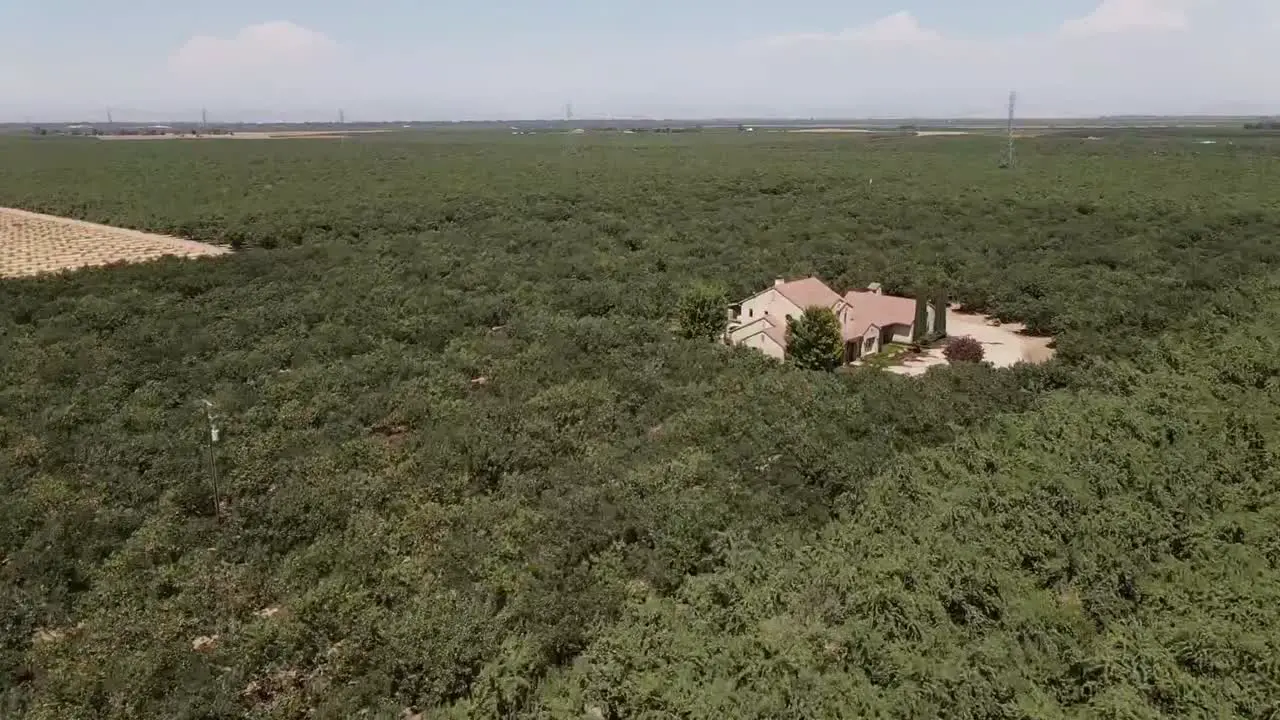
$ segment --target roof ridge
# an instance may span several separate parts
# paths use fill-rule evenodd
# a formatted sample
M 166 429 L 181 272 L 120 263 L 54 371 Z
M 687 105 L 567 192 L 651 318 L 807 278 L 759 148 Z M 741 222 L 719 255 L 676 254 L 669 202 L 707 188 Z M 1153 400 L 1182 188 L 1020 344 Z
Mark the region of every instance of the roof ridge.
M 775 284 L 773 289 L 802 309 L 816 305 L 829 307 L 843 301 L 843 297 L 815 275 Z M 826 297 L 813 297 L 814 294 L 828 296 Z M 814 288 L 813 283 L 819 287 Z

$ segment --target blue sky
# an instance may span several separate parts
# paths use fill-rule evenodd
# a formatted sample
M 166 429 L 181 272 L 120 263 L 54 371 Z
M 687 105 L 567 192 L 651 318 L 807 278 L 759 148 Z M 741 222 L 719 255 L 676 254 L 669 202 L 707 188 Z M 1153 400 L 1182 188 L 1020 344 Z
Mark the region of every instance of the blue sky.
M 552 117 L 570 100 L 579 116 L 679 117 L 751 114 L 781 116 L 999 115 L 1007 89 L 1018 87 L 1028 114 L 1085 116 L 1103 113 L 1280 113 L 1280 86 L 1267 73 L 1280 37 L 1280 2 L 1269 0 L 808 0 L 730 2 L 726 0 L 434 1 L 222 0 L 218 2 L 44 0 L 0 3 L 0 120 L 95 118 L 111 106 L 119 119 L 178 119 L 208 106 L 213 117 L 254 120 L 328 118 L 341 106 L 352 119 L 451 119 Z

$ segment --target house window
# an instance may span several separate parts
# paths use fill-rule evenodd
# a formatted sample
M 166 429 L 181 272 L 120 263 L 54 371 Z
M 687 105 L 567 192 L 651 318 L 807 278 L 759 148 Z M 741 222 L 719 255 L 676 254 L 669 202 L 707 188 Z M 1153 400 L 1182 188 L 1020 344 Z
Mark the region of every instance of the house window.
M 875 338 L 866 338 L 864 346 L 864 352 L 870 352 L 874 350 L 875 344 Z
M 749 308 L 748 309 L 748 317 L 752 317 L 754 316 L 754 312 L 753 309 Z

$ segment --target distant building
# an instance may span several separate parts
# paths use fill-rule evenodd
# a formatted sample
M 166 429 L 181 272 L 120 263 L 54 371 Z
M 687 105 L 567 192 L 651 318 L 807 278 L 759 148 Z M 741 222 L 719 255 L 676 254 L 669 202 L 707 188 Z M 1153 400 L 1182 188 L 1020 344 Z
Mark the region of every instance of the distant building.
M 853 362 L 866 355 L 877 353 L 891 342 L 911 342 L 915 334 L 915 319 L 916 303 L 915 299 L 884 295 L 877 283 L 865 289 L 850 291 L 842 297 L 817 278 L 811 277 L 790 282 L 778 277 L 773 286 L 742 301 L 730 309 L 731 316 L 727 336 L 731 343 L 753 347 L 772 357 L 783 359 L 786 355 L 788 321 L 798 319 L 806 309 L 814 306 L 831 309 L 840 321 L 845 363 Z M 925 327 L 932 327 L 934 310 L 930 306 Z

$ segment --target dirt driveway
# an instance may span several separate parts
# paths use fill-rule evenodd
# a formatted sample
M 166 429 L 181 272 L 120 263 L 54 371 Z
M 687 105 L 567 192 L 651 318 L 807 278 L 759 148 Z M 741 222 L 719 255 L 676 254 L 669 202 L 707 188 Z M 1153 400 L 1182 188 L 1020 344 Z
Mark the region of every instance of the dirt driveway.
M 969 336 L 979 341 L 985 350 L 984 360 L 997 367 L 1010 367 L 1020 362 L 1043 363 L 1052 357 L 1054 351 L 1048 346 L 1052 338 L 1034 337 L 1022 334 L 1025 326 L 1015 323 L 993 324 L 994 320 L 985 316 L 948 310 L 947 321 L 948 334 L 954 337 Z M 892 372 L 905 375 L 921 375 L 931 367 L 947 364 L 940 347 L 927 351 L 923 356 L 909 360 L 900 365 L 887 368 Z

